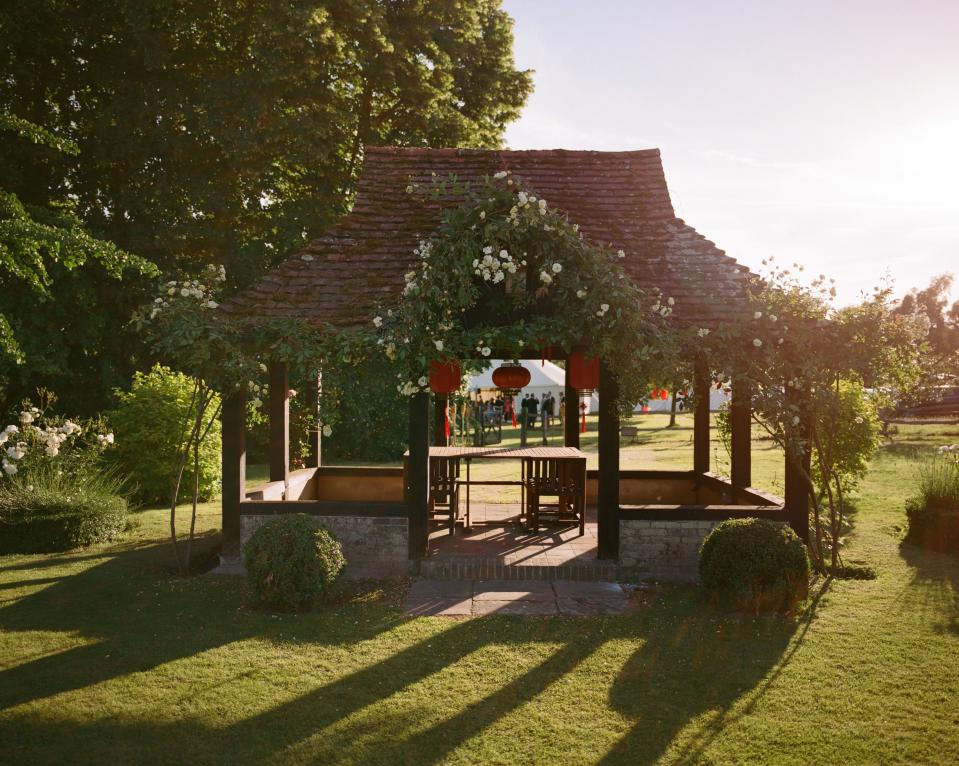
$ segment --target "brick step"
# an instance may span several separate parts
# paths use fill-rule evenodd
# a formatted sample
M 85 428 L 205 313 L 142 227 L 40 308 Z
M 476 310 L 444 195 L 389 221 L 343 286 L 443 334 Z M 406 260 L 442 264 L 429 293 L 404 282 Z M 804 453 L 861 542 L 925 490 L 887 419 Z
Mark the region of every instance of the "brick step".
M 458 556 L 441 556 L 421 560 L 418 571 L 422 578 L 436 580 L 481 580 L 594 581 L 616 582 L 617 568 L 615 562 L 598 560 L 552 565 L 508 564 L 498 557 Z

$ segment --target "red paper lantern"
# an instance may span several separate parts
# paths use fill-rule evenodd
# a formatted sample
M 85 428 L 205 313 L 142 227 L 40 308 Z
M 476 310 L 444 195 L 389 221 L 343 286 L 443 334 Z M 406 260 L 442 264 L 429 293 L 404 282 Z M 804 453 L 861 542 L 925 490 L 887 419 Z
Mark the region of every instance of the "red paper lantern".
M 652 390 L 649 398 L 651 399 L 655 399 L 659 398 L 660 390 L 661 389 L 656 388 Z
M 571 386 L 582 394 L 590 393 L 599 387 L 600 361 L 598 357 L 587 357 L 582 350 L 577 350 L 570 355 L 567 367 L 567 375 Z
M 516 362 L 505 362 L 499 367 L 493 371 L 492 378 L 494 384 L 508 396 L 514 395 L 521 389 L 528 385 L 531 379 L 531 374 L 524 366 Z
M 669 395 L 667 390 L 663 389 L 659 391 L 659 396 L 661 400 L 667 400 Z
M 429 377 L 430 388 L 432 392 L 442 395 L 447 395 L 458 390 L 461 384 L 461 370 L 458 362 L 454 360 L 438 361 L 433 360 L 430 364 Z

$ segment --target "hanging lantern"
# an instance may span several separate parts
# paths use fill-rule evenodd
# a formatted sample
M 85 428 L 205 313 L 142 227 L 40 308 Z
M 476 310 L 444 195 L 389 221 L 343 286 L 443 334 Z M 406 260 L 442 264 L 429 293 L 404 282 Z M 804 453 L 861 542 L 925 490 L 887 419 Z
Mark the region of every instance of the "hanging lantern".
M 667 400 L 669 396 L 668 391 L 664 389 L 661 389 L 659 393 L 659 398 L 662 400 Z
M 659 398 L 660 390 L 661 389 L 656 388 L 652 390 L 649 398 L 651 399 L 655 399 Z
M 447 395 L 458 390 L 461 384 L 461 370 L 458 362 L 454 360 L 434 361 L 430 362 L 429 379 L 431 392 L 441 395 Z
M 508 397 L 514 396 L 523 388 L 528 385 L 531 379 L 531 374 L 523 365 L 515 361 L 511 362 L 505 362 L 499 367 L 493 371 L 492 378 L 494 385 L 503 392 L 504 395 Z
M 567 374 L 570 384 L 579 392 L 584 395 L 591 395 L 599 386 L 600 361 L 598 357 L 587 357 L 582 350 L 576 350 L 569 357 L 567 369 Z

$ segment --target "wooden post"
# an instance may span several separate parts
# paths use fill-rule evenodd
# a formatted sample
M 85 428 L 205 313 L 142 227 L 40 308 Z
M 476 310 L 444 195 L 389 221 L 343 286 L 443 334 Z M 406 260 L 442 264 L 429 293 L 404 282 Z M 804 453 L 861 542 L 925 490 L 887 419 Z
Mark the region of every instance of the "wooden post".
M 601 362 L 599 394 L 600 399 L 598 444 L 599 470 L 598 505 L 598 557 L 602 559 L 617 559 L 619 550 L 619 416 L 617 404 L 618 387 L 617 382 L 606 364 Z
M 424 558 L 428 551 L 428 511 L 429 475 L 429 416 L 430 398 L 429 393 L 421 392 L 411 396 L 409 403 L 409 456 L 406 464 L 405 493 L 407 504 L 409 543 L 409 557 L 414 560 Z
M 708 367 L 704 359 L 698 359 L 695 366 L 694 379 L 694 396 L 695 400 L 694 423 L 694 471 L 698 473 L 705 473 L 709 471 L 710 465 L 710 380 Z
M 434 394 L 434 434 L 433 443 L 437 446 L 448 446 L 448 439 L 446 435 L 445 425 L 446 421 L 446 409 L 448 405 L 448 397 L 443 394 Z
M 806 477 L 811 475 L 811 447 L 809 435 L 808 413 L 800 412 L 800 423 L 794 428 L 805 448 L 802 456 L 791 460 L 788 454 L 785 460 L 784 484 L 785 488 L 785 508 L 789 514 L 791 527 L 804 542 L 809 543 L 809 484 Z M 802 408 L 802 401 L 787 386 L 786 405 L 795 404 Z
M 308 404 L 314 411 L 317 420 L 316 425 L 308 434 L 309 442 L 309 453 L 307 459 L 307 467 L 317 467 L 321 466 L 322 443 L 320 401 L 320 397 L 322 390 L 322 372 L 317 372 L 315 376 L 310 376 L 307 381 L 306 394 Z
M 580 421 L 579 404 L 579 395 L 576 389 L 572 387 L 569 381 L 569 360 L 567 359 L 565 380 L 563 412 L 564 446 L 579 448 L 580 444 L 580 438 L 579 425 Z
M 269 373 L 269 431 L 270 435 L 269 452 L 270 480 L 287 482 L 289 471 L 289 394 L 288 365 L 282 362 L 271 362 Z
M 733 381 L 730 416 L 731 436 L 731 479 L 734 487 L 749 487 L 751 483 L 751 388 L 749 382 L 745 379 L 741 378 Z
M 246 391 L 243 387 L 224 396 L 221 410 L 222 468 L 221 519 L 222 533 L 221 558 L 234 558 L 240 556 L 240 505 L 245 495 L 246 461 L 245 432 Z

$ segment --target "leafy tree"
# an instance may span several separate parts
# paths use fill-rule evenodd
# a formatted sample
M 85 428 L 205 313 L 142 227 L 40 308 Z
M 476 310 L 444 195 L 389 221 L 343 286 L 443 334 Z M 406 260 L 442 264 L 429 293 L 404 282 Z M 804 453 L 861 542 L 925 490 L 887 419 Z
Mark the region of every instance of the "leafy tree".
M 88 249 L 97 241 L 115 242 L 115 252 L 137 253 L 177 279 L 198 275 L 210 263 L 228 266 L 233 287 L 245 285 L 347 210 L 365 144 L 495 147 L 531 92 L 531 74 L 514 69 L 511 22 L 497 0 L 310 0 L 290 4 L 264 0 L 172 0 L 163 4 L 130 0 L 33 0 L 27 3 L 5 3 L 0 10 L 0 112 L 19 115 L 37 126 L 37 143 L 0 141 L 0 187 L 16 197 L 0 200 L 4 216 L 50 225 L 54 213 L 68 232 L 86 231 L 98 240 L 75 240 Z M 145 365 L 123 327 L 145 294 L 104 277 L 103 269 L 66 272 L 56 263 L 48 267 L 52 283 L 44 296 L 5 291 L 2 313 L 23 323 L 16 335 L 30 366 L 1 370 L 10 380 L 6 397 L 8 406 L 42 385 L 59 392 L 71 410 L 86 413 L 108 406 L 113 388 L 125 386 L 134 367 Z M 0 339 L 14 353 L 11 330 L 4 324 Z
M 0 281 L 7 289 L 0 291 L 0 384 L 6 395 L 6 406 L 19 395 L 45 385 L 70 390 L 70 386 L 57 386 L 59 375 L 87 367 L 82 359 L 75 359 L 70 350 L 79 325 L 84 335 L 99 324 L 94 310 L 100 302 L 91 292 L 104 282 L 118 281 L 131 274 L 144 275 L 157 273 L 155 266 L 89 234 L 78 216 L 74 198 L 62 191 L 24 201 L 10 188 L 19 186 L 6 168 L 0 172 Z M 77 145 L 38 125 L 8 113 L 0 112 L 0 132 L 5 138 L 2 145 L 25 154 L 35 153 L 49 157 L 76 157 Z M 59 302 L 67 285 L 72 293 L 72 301 Z M 69 405 L 75 404 L 69 394 L 65 398 Z M 28 378 L 28 385 L 16 385 Z M 117 335 L 116 326 L 108 330 Z
M 247 283 L 292 248 L 325 227 L 346 209 L 364 144 L 496 146 L 530 93 L 530 74 L 513 68 L 511 21 L 496 0 L 335 0 L 281 3 L 264 0 L 185 0 L 149 4 L 137 0 L 41 0 L 7 5 L 0 19 L 0 104 L 76 143 L 84 161 L 70 165 L 46 156 L 38 173 L 32 159 L 0 147 L 0 163 L 19 176 L 26 200 L 66 187 L 77 200 L 77 211 L 93 232 L 158 264 L 166 272 L 193 270 L 214 260 L 224 264 L 237 283 Z

